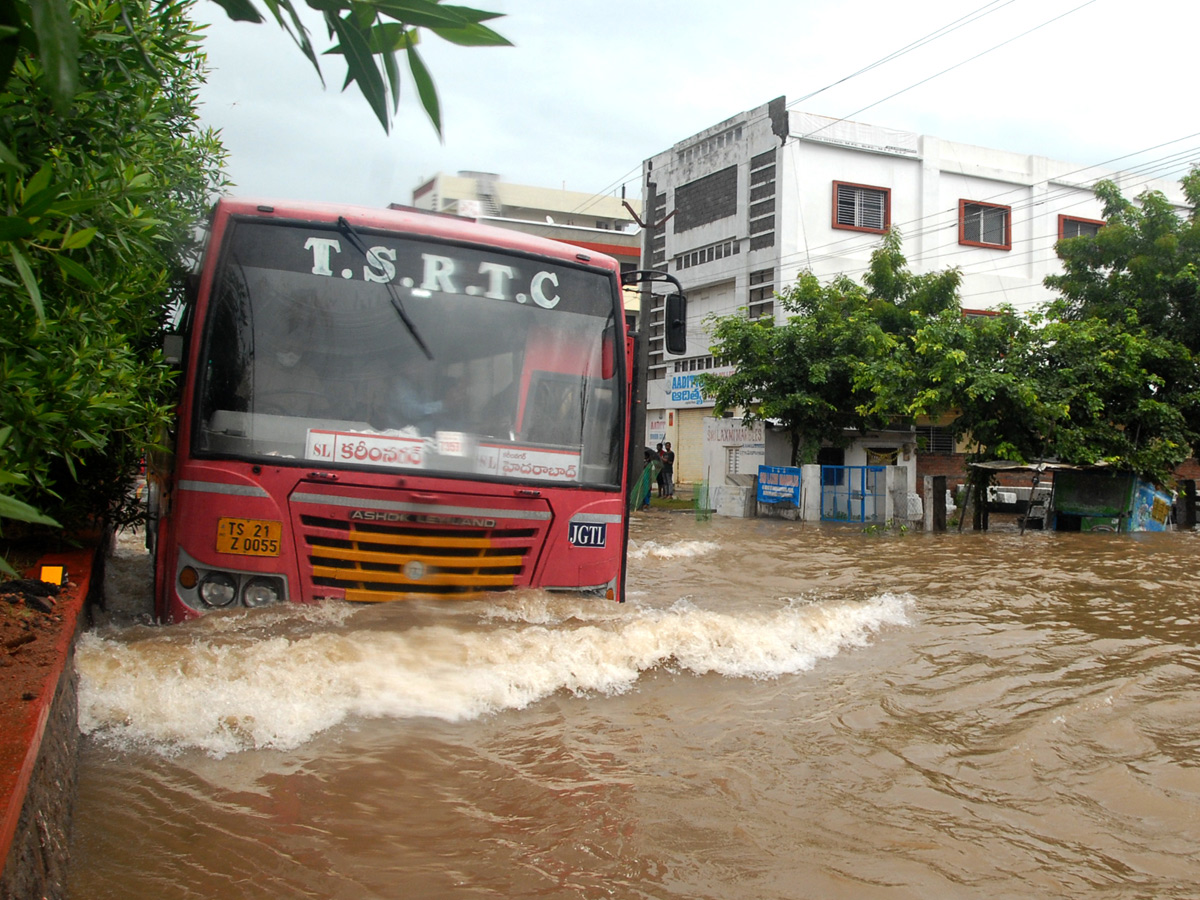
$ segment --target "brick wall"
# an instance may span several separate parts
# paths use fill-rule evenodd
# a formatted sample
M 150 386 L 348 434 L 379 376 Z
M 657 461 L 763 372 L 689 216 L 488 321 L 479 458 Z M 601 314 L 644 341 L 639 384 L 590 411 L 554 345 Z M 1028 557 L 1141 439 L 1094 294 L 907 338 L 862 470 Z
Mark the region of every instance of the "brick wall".
M 1190 458 L 1177 468 L 1175 472 L 1176 478 L 1180 480 L 1193 480 L 1200 481 L 1200 461 L 1195 458 Z
M 917 454 L 917 475 L 918 479 L 928 476 L 947 476 L 948 479 L 963 480 L 966 472 L 966 458 L 964 454 L 942 455 Z

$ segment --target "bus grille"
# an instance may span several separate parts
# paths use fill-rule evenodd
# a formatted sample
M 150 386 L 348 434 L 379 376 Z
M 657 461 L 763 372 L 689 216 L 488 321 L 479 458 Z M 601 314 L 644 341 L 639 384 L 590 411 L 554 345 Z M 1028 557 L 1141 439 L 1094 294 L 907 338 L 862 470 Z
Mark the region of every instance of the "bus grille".
M 416 597 L 470 599 L 488 592 L 506 590 L 528 581 L 527 568 L 535 562 L 538 531 L 532 528 L 495 528 L 447 527 L 404 524 L 354 523 L 328 517 L 301 515 L 302 552 L 308 562 L 314 591 L 319 596 L 321 587 L 337 589 L 348 601 L 377 602 Z

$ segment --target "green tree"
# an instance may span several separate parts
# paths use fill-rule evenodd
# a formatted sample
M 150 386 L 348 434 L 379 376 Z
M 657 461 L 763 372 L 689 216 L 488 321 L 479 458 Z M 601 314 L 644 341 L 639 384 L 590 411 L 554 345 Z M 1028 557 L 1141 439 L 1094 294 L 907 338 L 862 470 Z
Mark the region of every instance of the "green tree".
M 866 428 L 870 421 L 856 411 L 861 402 L 854 385 L 856 369 L 872 343 L 886 339 L 852 289 L 844 300 L 839 292 L 854 285 L 839 281 L 824 289 L 810 273 L 777 298 L 790 317 L 780 325 L 767 318 L 748 320 L 743 313 L 710 320 L 714 356 L 737 367 L 731 375 L 702 374 L 699 379 L 702 389 L 714 399 L 717 416 L 739 407 L 746 421 L 770 420 L 779 422 L 790 437 L 794 464 L 815 460 L 816 451 L 824 443 L 845 446 L 847 429 Z M 836 304 L 822 301 L 836 295 Z
M 355 82 L 385 130 L 389 129 L 400 98 L 399 54 L 404 53 L 420 101 L 440 137 L 442 131 L 440 106 L 432 76 L 417 51 L 421 28 L 462 46 L 508 46 L 510 42 L 482 23 L 499 15 L 437 0 L 305 0 L 308 7 L 319 12 L 334 43 L 325 53 L 343 56 L 348 70 L 343 89 Z M 76 60 L 80 36 L 72 11 L 73 0 L 0 0 L 0 85 L 4 84 L 21 54 L 37 56 L 43 70 L 44 88 L 60 114 L 66 113 L 81 83 Z M 261 0 L 261 5 L 293 39 L 324 82 L 317 51 L 293 0 Z M 258 0 L 215 0 L 233 20 L 261 23 L 265 19 Z M 112 8 L 116 15 L 129 19 L 124 3 L 117 1 Z M 152 56 L 143 45 L 143 62 L 153 66 Z
M 157 351 L 163 319 L 178 299 L 188 258 L 194 251 L 194 230 L 220 180 L 224 151 L 215 135 L 198 127 L 195 105 L 203 67 L 198 34 L 185 16 L 191 0 L 0 0 L 0 295 L 7 309 L 0 327 L 0 430 L 0 518 L 55 525 L 28 501 L 43 505 L 72 526 L 100 515 L 120 524 L 138 515 L 128 491 L 134 461 L 167 420 L 172 378 Z M 306 0 L 323 18 L 333 45 L 325 52 L 346 58 L 346 86 L 356 82 L 386 131 L 397 107 L 401 82 L 397 60 L 404 53 L 421 103 L 440 136 L 441 112 L 431 76 L 417 52 L 421 29 L 466 47 L 510 43 L 482 23 L 496 15 L 435 0 Z M 261 1 L 321 74 L 316 50 L 292 0 Z M 216 0 L 234 20 L 264 21 L 257 0 Z
M 1188 207 L 1181 213 L 1160 191 L 1143 192 L 1133 202 L 1123 196 L 1114 182 L 1104 180 L 1096 186 L 1106 224 L 1094 235 L 1062 240 L 1055 247 L 1063 264 L 1064 274 L 1047 277 L 1045 284 L 1059 293 L 1059 298 L 1048 308 L 1051 316 L 1070 322 L 1100 321 L 1121 323 L 1132 332 L 1143 331 L 1157 341 L 1154 357 L 1151 410 L 1161 405 L 1177 410 L 1184 417 L 1186 434 L 1200 432 L 1200 411 L 1195 402 L 1197 378 L 1194 361 L 1200 358 L 1200 170 L 1193 169 L 1181 182 Z M 1176 441 L 1186 436 L 1176 431 Z
M 974 446 L 969 459 L 1032 462 L 1051 459 L 1074 464 L 1109 463 L 1163 481 L 1189 453 L 1197 436 L 1191 423 L 1200 418 L 1200 378 L 1195 357 L 1181 343 L 1142 326 L 1134 310 L 1115 306 L 1120 315 L 1059 318 L 1045 314 L 1023 315 L 1008 307 L 986 316 L 964 318 L 958 303 L 959 274 L 955 269 L 915 276 L 908 268 L 898 235 L 889 234 L 875 253 L 861 286 L 842 276 L 823 286 L 808 272 L 778 298 L 788 317 L 781 323 L 746 320 L 744 312 L 712 320 L 714 354 L 738 367 L 731 376 L 701 376 L 702 387 L 715 399 L 718 413 L 741 406 L 749 417 L 780 421 L 792 437 L 795 461 L 811 461 L 820 445 L 845 446 L 853 432 L 912 422 L 921 417 L 950 422 L 958 435 L 967 435 Z
M 0 423 L 13 429 L 0 450 L 0 469 L 12 475 L 6 493 L 73 527 L 101 516 L 122 524 L 138 514 L 127 487 L 139 456 L 168 421 L 173 379 L 158 349 L 163 321 L 176 299 L 195 243 L 194 230 L 219 185 L 223 151 L 214 133 L 199 126 L 195 105 L 203 67 L 198 30 L 187 17 L 188 2 L 155 0 L 71 0 L 71 17 L 76 28 L 78 88 L 67 115 L 60 114 L 41 55 L 19 54 L 0 100 L 0 140 L 21 157 L 0 164 L 0 304 Z
M 842 276 L 823 286 L 812 273 L 802 273 L 795 285 L 776 296 L 788 316 L 778 325 L 770 319 L 747 320 L 745 311 L 709 320 L 715 356 L 737 367 L 731 376 L 701 375 L 702 388 L 715 400 L 717 414 L 740 407 L 746 420 L 778 420 L 790 436 L 794 463 L 814 461 L 821 445 L 847 446 L 853 433 L 881 427 L 907 417 L 907 400 L 899 384 L 912 385 L 911 373 L 902 365 L 900 352 L 924 318 L 958 310 L 959 273 L 955 269 L 915 276 L 906 265 L 899 233 L 893 230 L 874 253 L 862 285 Z
M 1197 404 L 1196 363 L 1184 347 L 1136 326 L 1131 315 L 1126 322 L 1094 318 L 1068 322 L 1036 314 L 1026 317 L 1007 307 L 995 315 L 970 319 L 939 317 L 915 332 L 911 344 L 912 361 L 899 365 L 916 373 L 908 409 L 910 415 L 953 416 L 953 428 L 973 442 L 971 461 L 1000 460 L 1027 463 L 1049 460 L 1078 465 L 1107 464 L 1136 471 L 1161 482 L 1188 456 L 1196 436 L 1188 424 Z
M 1200 352 L 1200 170 L 1194 169 L 1180 181 L 1189 206 L 1183 216 L 1161 192 L 1147 191 L 1131 201 L 1123 196 L 1114 182 L 1104 180 L 1096 185 L 1095 194 L 1102 201 L 1105 224 L 1096 235 L 1062 240 L 1055 246 L 1065 272 L 1045 278 L 1045 284 L 1061 295 L 1050 311 L 1055 317 L 1075 321 L 1094 317 L 1125 322 L 1132 313 L 1134 325 L 1184 345 L 1193 355 Z

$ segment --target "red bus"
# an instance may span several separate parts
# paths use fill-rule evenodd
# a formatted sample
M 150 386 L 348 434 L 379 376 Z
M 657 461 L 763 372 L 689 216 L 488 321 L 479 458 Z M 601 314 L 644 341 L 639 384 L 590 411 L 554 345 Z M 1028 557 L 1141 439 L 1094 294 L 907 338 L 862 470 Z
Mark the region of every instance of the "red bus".
M 633 352 L 623 313 L 619 265 L 613 259 L 569 245 L 445 216 L 406 210 L 225 199 L 216 205 L 196 293 L 185 317 L 182 390 L 172 456 L 153 472 L 149 535 L 155 566 L 156 613 L 161 621 L 180 621 L 212 610 L 331 598 L 366 602 L 416 598 L 465 598 L 522 587 L 589 592 L 623 601 L 631 442 Z

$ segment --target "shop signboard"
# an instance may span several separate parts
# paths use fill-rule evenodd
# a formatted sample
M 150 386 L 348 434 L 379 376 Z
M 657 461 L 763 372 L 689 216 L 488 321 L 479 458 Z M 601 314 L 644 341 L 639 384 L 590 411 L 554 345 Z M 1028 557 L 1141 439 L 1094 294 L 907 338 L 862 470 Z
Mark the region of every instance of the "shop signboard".
M 758 491 L 757 498 L 759 503 L 774 504 L 789 501 L 798 507 L 800 502 L 801 469 L 797 467 L 758 466 Z

